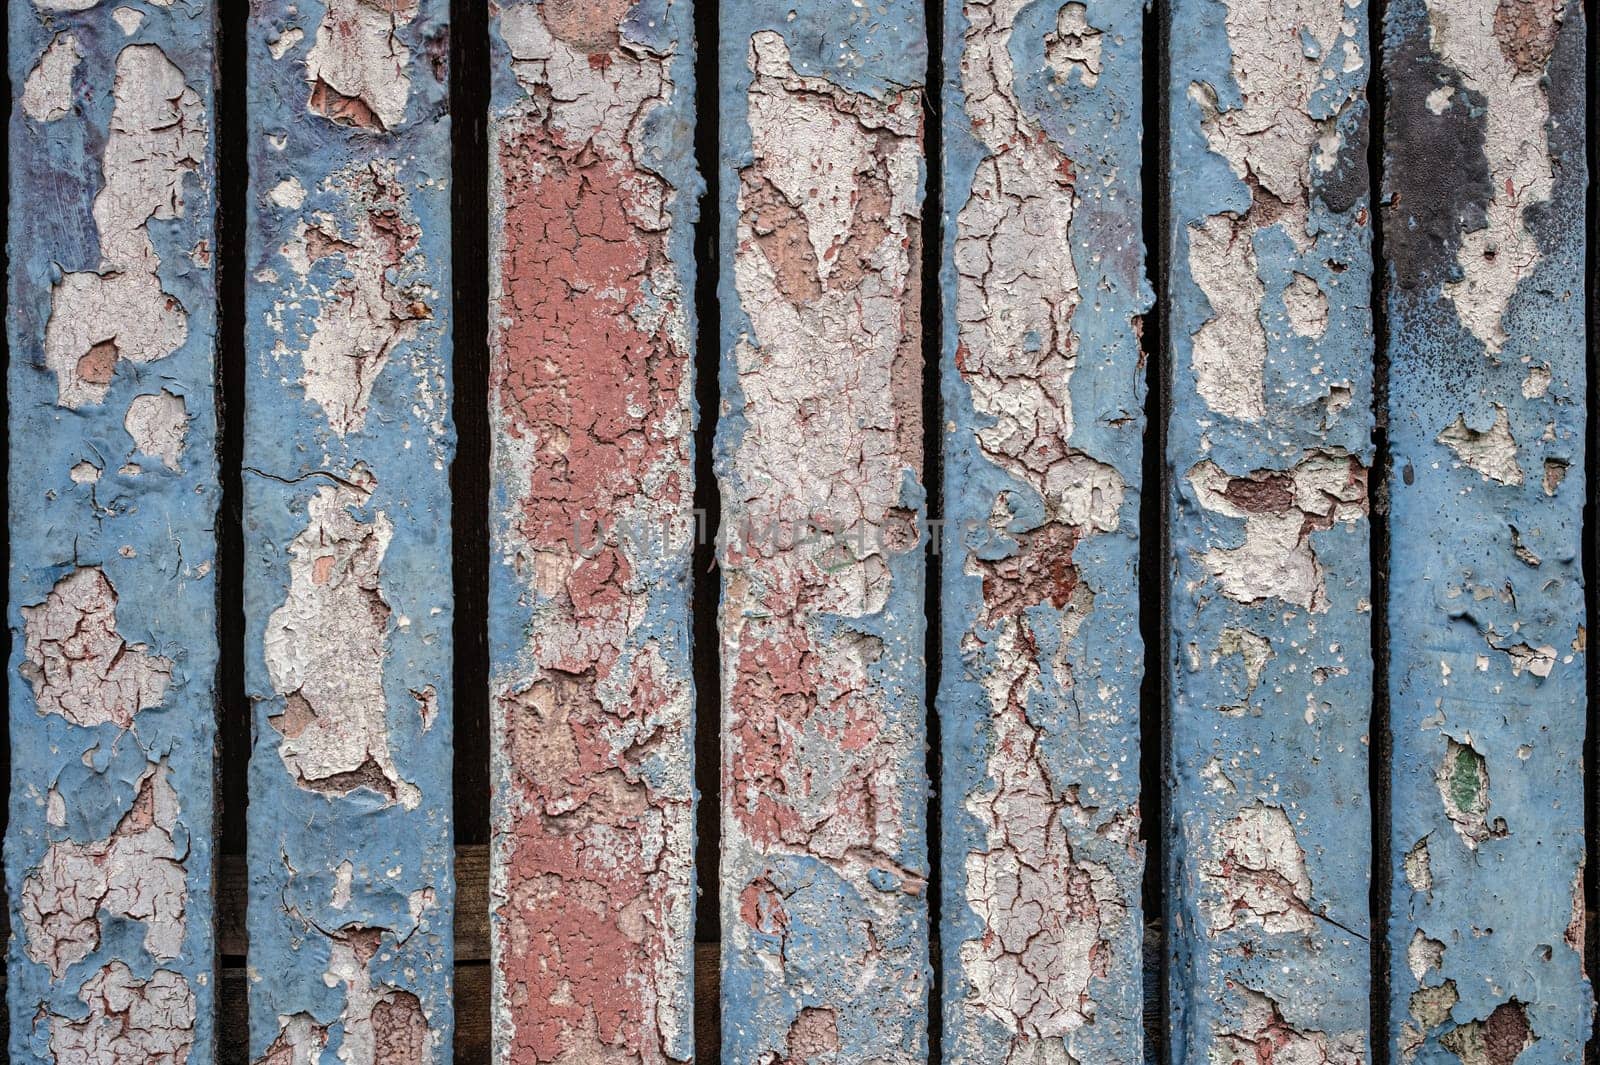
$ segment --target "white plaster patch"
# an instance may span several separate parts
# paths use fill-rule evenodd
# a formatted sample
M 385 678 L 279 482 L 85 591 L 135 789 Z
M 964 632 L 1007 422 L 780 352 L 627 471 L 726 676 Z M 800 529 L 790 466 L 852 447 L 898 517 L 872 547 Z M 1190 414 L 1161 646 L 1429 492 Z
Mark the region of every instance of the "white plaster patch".
M 1293 0 L 1271 5 L 1228 3 L 1226 17 L 1232 74 L 1242 99 L 1239 105 L 1223 110 L 1212 85 L 1192 84 L 1187 96 L 1200 113 L 1202 130 L 1211 150 L 1223 158 L 1236 176 L 1251 186 L 1252 206 L 1245 215 L 1216 214 L 1188 226 L 1190 271 L 1211 307 L 1211 315 L 1193 335 L 1192 363 L 1200 396 L 1213 411 L 1244 422 L 1259 422 L 1266 417 L 1264 386 L 1267 340 L 1260 321 L 1264 288 L 1258 273 L 1254 240 L 1256 232 L 1276 225 L 1303 251 L 1309 248 L 1310 167 L 1323 151 L 1327 124 L 1310 116 L 1312 95 L 1326 92 L 1324 57 L 1341 48 L 1347 73 L 1362 63 L 1358 44 L 1347 36 L 1339 0 Z
M 148 220 L 173 220 L 183 215 L 185 177 L 202 169 L 208 135 L 203 102 L 161 50 L 153 45 L 130 45 L 118 55 L 113 92 L 114 104 L 102 161 L 103 186 L 92 205 L 101 255 L 100 270 L 66 273 L 55 289 L 44 344 L 45 362 L 58 378 L 58 404 L 72 408 L 103 401 L 118 360 L 142 363 L 167 357 L 179 348 L 187 338 L 187 315 L 176 299 L 163 291 L 157 272 L 160 262 L 146 229 Z
M 124 420 L 124 427 L 132 439 L 137 452 L 157 458 L 170 470 L 178 471 L 185 446 L 189 419 L 185 399 L 163 389 L 160 393 L 135 396 L 131 402 Z
M 95 974 L 81 987 L 78 997 L 89 1009 L 81 1021 L 50 1015 L 50 1050 L 55 1063 L 138 1063 L 142 1065 L 187 1065 L 193 1044 L 196 1015 L 195 998 L 182 974 L 158 968 L 147 981 L 138 979 L 124 962 L 114 961 Z
M 1435 441 L 1448 447 L 1464 465 L 1501 484 L 1518 486 L 1524 484 L 1524 473 L 1517 459 L 1517 446 L 1510 429 L 1509 417 L 1505 409 L 1497 405 L 1495 419 L 1488 429 L 1480 431 L 1469 427 L 1463 414 L 1439 434 Z
M 1304 856 L 1286 812 L 1279 807 L 1259 803 L 1245 808 L 1218 828 L 1214 856 L 1203 865 L 1199 876 L 1210 892 L 1204 901 L 1212 936 L 1243 922 L 1258 924 L 1270 933 L 1309 932 L 1316 922 L 1310 907 L 1312 887 Z
M 1484 145 L 1493 197 L 1486 207 L 1485 225 L 1462 234 L 1457 259 L 1463 276 L 1442 286 L 1444 294 L 1454 303 L 1460 321 L 1482 342 L 1488 355 L 1499 353 L 1509 338 L 1502 321 L 1518 283 L 1531 273 L 1541 258 L 1537 240 L 1525 223 L 1528 209 L 1549 199 L 1555 186 L 1548 145 L 1549 104 L 1542 69 L 1521 70 L 1501 44 L 1496 18 L 1503 0 L 1426 0 L 1432 49 L 1485 98 Z M 1530 3 L 1513 6 L 1513 19 L 1562 20 L 1560 5 Z
M 364 467 L 358 467 L 347 482 L 321 488 L 309 502 L 307 527 L 290 543 L 290 585 L 285 603 L 269 616 L 264 635 L 265 662 L 274 691 L 285 699 L 284 710 L 270 721 L 282 736 L 278 750 L 287 770 L 302 787 L 341 796 L 363 786 L 412 810 L 421 799 L 417 787 L 401 779 L 389 749 L 388 707 L 383 682 L 391 610 L 381 589 L 381 565 L 392 536 L 392 524 L 382 510 L 365 523 L 353 513 L 368 504 L 378 482 Z
M 1295 272 L 1285 290 L 1284 301 L 1291 329 L 1298 337 L 1319 338 L 1326 332 L 1329 322 L 1329 306 L 1327 298 L 1314 279 L 1300 272 Z
M 307 194 L 305 188 L 295 175 L 277 183 L 269 193 L 269 200 L 278 207 L 297 211 L 304 203 Z
M 1045 37 L 1045 60 L 1061 81 L 1069 82 L 1075 77 L 1087 89 L 1097 85 L 1102 69 L 1103 33 L 1088 22 L 1086 4 L 1069 1 L 1058 10 L 1055 32 Z M 1004 11 L 1008 30 L 1015 16 L 1015 5 L 1007 1 L 991 5 L 998 14 Z M 969 23 L 982 21 L 971 17 L 983 4 L 975 1 L 968 8 Z M 969 32 L 969 42 L 974 39 Z
M 47 966 L 58 980 L 70 966 L 90 955 L 100 944 L 102 912 L 145 923 L 144 948 L 157 961 L 171 960 L 180 954 L 185 933 L 186 883 L 182 857 L 172 835 L 178 819 L 178 798 L 168 780 L 168 768 L 163 764 L 152 768 L 140 781 L 132 807 L 108 838 L 84 844 L 66 840 L 54 843 L 24 883 L 19 908 L 26 935 L 26 952 L 33 962 Z
M 70 33 L 60 33 L 53 38 L 24 82 L 21 105 L 25 114 L 37 122 L 50 122 L 65 116 L 73 108 L 73 79 L 83 54 L 76 36 Z
M 1200 559 L 1227 598 L 1248 604 L 1275 598 L 1319 613 L 1328 610 L 1324 570 L 1316 555 L 1311 537 L 1316 531 L 1365 520 L 1368 505 L 1366 471 L 1350 455 L 1316 452 L 1286 471 L 1259 471 L 1246 477 L 1231 477 L 1209 460 L 1192 468 L 1187 477 L 1202 507 L 1219 514 L 1244 521 L 1244 541 L 1234 548 L 1211 548 Z
M 365 0 L 329 0 L 313 45 L 306 58 L 306 77 L 311 86 L 309 109 L 341 124 L 392 132 L 404 119 L 410 84 L 410 51 L 398 32 L 416 18 L 419 0 L 390 0 L 381 4 Z
M 145 15 L 136 9 L 129 7 L 119 7 L 114 10 L 112 16 L 124 35 L 131 36 L 136 32 L 142 24 Z
M 25 649 L 19 672 L 32 686 L 39 714 L 57 714 L 76 725 L 89 727 L 110 722 L 127 730 L 139 711 L 163 703 L 172 672 L 172 661 L 149 653 L 146 645 L 126 643 L 116 628 L 117 595 L 100 568 L 85 566 L 60 579 L 42 603 L 20 608 L 24 621 Z

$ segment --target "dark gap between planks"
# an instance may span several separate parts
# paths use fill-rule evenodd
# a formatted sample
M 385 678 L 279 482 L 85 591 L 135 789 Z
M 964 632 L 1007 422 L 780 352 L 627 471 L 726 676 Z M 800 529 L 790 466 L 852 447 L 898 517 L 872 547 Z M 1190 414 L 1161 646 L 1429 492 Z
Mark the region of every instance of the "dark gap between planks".
M 1165 459 L 1171 364 L 1166 325 L 1169 307 L 1167 211 L 1168 193 L 1168 133 L 1166 91 L 1168 12 L 1166 0 L 1156 0 L 1145 7 L 1142 54 L 1144 61 L 1140 191 L 1147 270 L 1155 299 L 1144 318 L 1141 340 L 1146 378 L 1145 429 L 1139 509 L 1140 543 L 1139 570 L 1140 631 L 1144 649 L 1144 669 L 1140 691 L 1141 836 L 1146 849 L 1142 886 L 1145 1061 L 1153 1065 L 1168 1060 L 1169 979 L 1167 921 L 1168 756 L 1169 752 L 1168 683 L 1169 645 L 1166 622 L 1170 587 L 1170 512 Z
M 1388 272 L 1384 240 L 1385 209 L 1384 164 L 1387 97 L 1384 61 L 1384 0 L 1367 0 L 1369 54 L 1367 156 L 1372 259 L 1370 306 L 1373 340 L 1373 460 L 1368 476 L 1372 673 L 1368 755 L 1369 798 L 1372 855 L 1369 884 L 1369 923 L 1371 1060 L 1374 1065 L 1389 1065 L 1391 1057 L 1389 1004 L 1390 978 L 1389 921 L 1392 903 L 1391 862 L 1391 733 L 1389 687 L 1389 491 L 1391 456 L 1387 422 L 1389 367 L 1389 328 L 1386 298 Z
M 715 545 L 721 521 L 721 499 L 715 475 L 714 447 L 720 412 L 720 314 L 717 293 L 720 269 L 719 46 L 718 4 L 702 2 L 694 8 L 696 101 L 695 153 L 697 166 L 706 184 L 695 226 L 695 397 L 698 410 L 694 443 L 694 502 L 697 533 L 691 563 L 692 668 L 695 694 L 694 751 L 697 794 L 695 871 L 696 883 L 694 984 L 696 991 L 695 1054 L 701 1065 L 716 1065 L 720 1060 L 720 915 L 721 765 L 720 642 L 717 624 L 722 583 Z M 698 1022 L 709 1014 L 709 1023 Z
M 449 29 L 452 180 L 452 243 L 453 415 L 457 438 L 455 459 L 450 470 L 451 498 L 454 660 L 453 803 L 456 849 L 489 842 L 491 810 L 488 612 L 490 431 L 488 406 L 489 244 L 489 204 L 486 126 L 491 99 L 491 60 L 488 36 L 488 7 L 480 0 L 451 0 Z M 487 1062 L 487 1035 L 491 1022 L 488 966 L 481 963 L 471 968 L 458 964 L 456 975 L 454 1049 L 458 1063 Z M 467 891 L 458 864 L 457 925 L 473 925 L 486 919 L 489 903 L 486 878 L 478 890 Z
M 217 381 L 218 443 L 220 511 L 216 529 L 219 651 L 217 685 L 219 749 L 217 755 L 218 858 L 247 854 L 248 762 L 252 745 L 251 711 L 245 680 L 245 621 L 243 599 L 245 559 L 242 520 L 242 474 L 244 443 L 246 356 L 246 231 L 248 200 L 247 78 L 222 76 L 215 85 L 216 189 Z M 219 8 L 216 59 L 218 71 L 245 70 L 249 6 L 230 3 Z M 241 999 L 237 1016 L 225 1008 L 217 1029 L 221 1042 L 248 1030 L 248 1016 Z M 243 957 L 223 956 L 223 964 L 243 964 Z

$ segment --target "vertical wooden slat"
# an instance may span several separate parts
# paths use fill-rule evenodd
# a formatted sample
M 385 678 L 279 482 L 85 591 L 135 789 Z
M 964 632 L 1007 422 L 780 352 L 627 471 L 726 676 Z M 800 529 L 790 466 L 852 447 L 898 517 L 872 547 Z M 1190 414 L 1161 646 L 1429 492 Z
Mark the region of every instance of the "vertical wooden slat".
M 1370 1020 L 1368 723 L 1371 698 L 1368 492 L 1372 375 L 1370 218 L 1366 150 L 1367 25 L 1364 5 L 1343 0 L 1175 0 L 1171 10 L 1169 107 L 1171 411 L 1167 458 L 1173 503 L 1171 806 L 1175 829 L 1168 878 L 1175 1063 L 1259 1062 L 1262 1045 L 1278 1059 L 1353 1063 L 1367 1059 Z
M 867 6 L 760 1 L 721 8 L 721 203 L 722 415 L 718 429 L 718 472 L 723 501 L 721 626 L 723 679 L 722 798 L 723 1060 L 799 1060 L 831 1050 L 840 1060 L 921 1063 L 927 1051 L 928 957 L 923 618 L 920 217 L 926 40 L 922 4 L 900 0 Z
M 245 503 L 247 683 L 255 714 L 249 814 L 250 1049 L 253 1060 L 339 1060 L 353 1064 L 448 1061 L 451 1047 L 451 546 L 447 470 L 453 447 L 449 399 L 450 219 L 446 1 L 264 0 L 252 4 L 248 31 L 249 153 Z
M 1393 1060 L 1542 1063 L 1580 1061 L 1591 1029 L 1591 997 L 1582 970 L 1584 643 L 1581 547 L 1585 415 L 1584 280 L 1584 17 L 1579 3 L 1391 0 L 1385 21 L 1384 64 L 1388 102 L 1384 172 L 1390 379 L 1387 413 L 1392 443 L 1389 626 L 1393 764 L 1389 939 Z
M 941 678 L 944 1061 L 966 1065 L 1028 1061 L 1140 1062 L 1142 1006 L 1139 698 L 1142 667 L 1137 572 L 1144 389 L 1138 318 L 1149 305 L 1140 228 L 1141 4 L 1035 4 L 1027 0 L 949 0 L 946 5 L 944 187 L 944 497 Z
M 687 1061 L 693 1059 L 693 691 L 689 651 L 689 573 L 693 544 L 693 233 L 700 183 L 693 164 L 693 33 L 689 0 L 650 4 L 616 0 L 597 4 L 524 3 L 501 5 L 490 27 L 494 50 L 490 196 L 494 566 L 490 626 L 493 679 L 493 898 L 495 1060 L 502 1063 Z
M 11 1062 L 210 1060 L 214 1046 L 213 821 L 214 693 L 217 656 L 214 518 L 217 506 L 212 98 L 214 7 L 198 2 L 165 9 L 11 2 L 9 71 L 15 97 L 10 124 L 9 302 L 11 801 L 5 851 L 12 934 L 7 969 Z

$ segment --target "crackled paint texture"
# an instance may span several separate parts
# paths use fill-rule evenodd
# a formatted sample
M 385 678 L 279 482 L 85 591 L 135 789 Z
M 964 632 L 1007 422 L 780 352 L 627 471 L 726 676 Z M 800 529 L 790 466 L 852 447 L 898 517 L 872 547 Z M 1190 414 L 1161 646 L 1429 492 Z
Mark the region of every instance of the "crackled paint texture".
M 1582 966 L 1584 646 L 1581 534 L 1584 476 L 1584 17 L 1579 3 L 1397 0 L 1387 8 L 1384 41 L 1388 105 L 1385 190 L 1390 336 L 1391 539 L 1389 612 L 1393 811 L 1390 927 L 1392 1054 L 1395 1062 L 1538 1065 L 1582 1060 L 1592 1021 L 1590 988 Z
M 693 32 L 688 0 L 617 0 L 596 4 L 548 0 L 499 6 L 492 21 L 494 97 L 491 125 L 493 555 L 499 576 L 491 592 L 494 806 L 491 880 L 494 1053 L 500 1063 L 604 1062 L 661 1065 L 693 1058 L 693 692 L 688 638 L 693 486 L 693 228 L 701 185 L 693 164 Z
M 1172 398 L 1166 461 L 1172 485 L 1170 903 L 1174 1065 L 1352 1064 L 1367 1060 L 1370 1028 L 1368 723 L 1371 701 L 1368 482 L 1372 431 L 1371 230 L 1366 154 L 1367 13 L 1361 0 L 1176 0 L 1172 10 L 1170 188 Z
M 244 507 L 247 682 L 254 724 L 249 816 L 250 1059 L 257 1062 L 416 1065 L 450 1060 L 452 1040 L 451 557 L 448 470 L 455 444 L 450 418 L 449 122 L 446 110 L 447 3 L 442 0 L 266 0 L 252 4 L 248 37 L 249 183 Z M 154 419 L 150 431 L 159 455 L 162 436 Z
M 9 72 L 15 94 L 9 136 L 8 414 L 12 441 L 9 505 L 10 740 L 13 754 L 5 865 L 12 920 L 7 975 L 10 1062 L 134 1061 L 176 1065 L 214 1058 L 213 817 L 214 691 L 217 654 L 214 520 L 218 498 L 215 454 L 212 85 L 215 7 L 199 0 L 147 7 L 138 25 L 125 28 L 106 4 L 11 2 Z M 149 408 L 152 395 L 187 412 L 180 425 Z
M 1140 316 L 1150 305 L 1140 233 L 1141 7 L 1137 4 L 1017 0 L 962 0 L 946 6 L 944 335 L 943 677 L 938 707 L 942 725 L 944 1056 L 949 1063 L 1142 1062 L 1138 704 L 1142 656 L 1137 626 L 1138 484 L 1144 426 Z
M 722 563 L 722 1055 L 726 1062 L 924 1061 L 929 986 L 924 695 L 920 270 L 923 114 L 927 44 L 921 4 L 762 3 L 723 7 L 719 62 L 722 98 L 721 189 L 722 412 L 715 456 L 723 502 Z

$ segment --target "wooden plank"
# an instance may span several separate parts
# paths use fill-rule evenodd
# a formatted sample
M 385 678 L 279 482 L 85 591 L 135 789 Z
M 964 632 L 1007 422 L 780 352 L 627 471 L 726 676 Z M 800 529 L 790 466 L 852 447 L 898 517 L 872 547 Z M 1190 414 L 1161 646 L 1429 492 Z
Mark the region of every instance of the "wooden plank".
M 506 4 L 491 21 L 494 61 L 490 140 L 492 534 L 491 647 L 494 804 L 492 847 L 495 1061 L 512 1065 L 562 1061 L 687 1061 L 693 1057 L 693 689 L 689 650 L 690 565 L 693 547 L 693 229 L 700 186 L 693 164 L 693 17 L 688 0 L 651 4 L 612 0 L 597 4 Z
M 255 744 L 250 769 L 250 1053 L 256 1059 L 318 1054 L 354 1064 L 447 1060 L 452 1039 L 451 555 L 447 469 L 453 451 L 449 390 L 450 219 L 445 0 L 405 0 L 380 6 L 355 0 L 253 2 L 248 26 L 249 188 L 244 510 L 247 685 L 254 709 Z
M 722 408 L 717 447 L 722 501 L 722 799 L 723 1057 L 730 1062 L 800 1059 L 828 1047 L 841 1061 L 922 1062 L 927 1053 L 928 961 L 923 592 L 920 268 L 922 149 L 926 44 L 922 4 L 899 0 L 868 6 L 760 1 L 720 8 Z
M 1027 0 L 947 0 L 945 24 L 943 351 L 945 524 L 942 532 L 941 817 L 944 1062 L 967 1064 L 1037 1061 L 1135 1063 L 1143 1061 L 1139 702 L 1142 670 L 1137 573 L 1144 378 L 1139 319 L 1150 303 L 1141 238 L 1142 4 L 1035 4 Z
M 1175 1063 L 1257 1063 L 1265 1045 L 1281 1060 L 1365 1061 L 1370 1037 L 1368 728 L 1372 685 L 1368 477 L 1372 425 L 1371 242 L 1366 151 L 1367 18 L 1363 3 L 1344 0 L 1175 0 L 1171 10 L 1169 183 L 1171 399 L 1167 460 L 1172 494 L 1171 677 L 1171 806 L 1174 828 L 1168 877 Z
M 1585 501 L 1584 158 L 1585 17 L 1579 3 L 1501 5 L 1483 0 L 1393 0 L 1386 9 L 1384 61 L 1388 103 L 1384 172 L 1390 379 L 1387 414 L 1392 444 L 1388 683 L 1393 743 L 1390 925 L 1390 1028 L 1394 1061 L 1580 1061 L 1592 1029 L 1592 1000 L 1583 969 L 1583 751 L 1585 694 L 1582 508 Z
M 214 700 L 217 653 L 214 519 L 218 502 L 215 405 L 214 152 L 212 134 L 213 5 L 135 8 L 11 0 L 9 64 L 14 100 L 9 137 L 8 407 L 10 439 L 11 801 L 5 851 L 12 934 L 8 959 L 11 1062 L 208 1060 L 214 1044 L 212 893 Z

